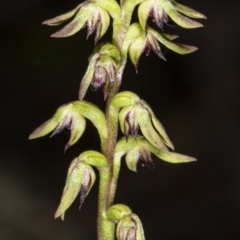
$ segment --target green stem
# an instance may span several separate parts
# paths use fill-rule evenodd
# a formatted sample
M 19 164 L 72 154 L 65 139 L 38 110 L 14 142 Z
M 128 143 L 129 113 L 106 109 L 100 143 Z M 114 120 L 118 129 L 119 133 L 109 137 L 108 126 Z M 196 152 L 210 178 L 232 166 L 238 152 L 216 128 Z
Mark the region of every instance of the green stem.
M 107 129 L 107 139 L 105 144 L 102 144 L 102 151 L 105 155 L 108 160 L 109 165 L 109 169 L 105 171 L 100 172 L 99 202 L 98 209 L 98 240 L 113 240 L 115 235 L 115 225 L 112 221 L 107 220 L 105 214 L 108 209 L 113 203 L 116 191 L 117 183 L 120 167 L 120 163 L 114 162 L 114 155 L 117 141 L 118 127 L 118 116 L 111 111 L 111 104 L 112 99 L 118 92 L 121 84 L 123 72 L 125 67 L 127 58 L 127 54 L 126 50 L 122 48 L 125 37 L 130 24 L 132 13 L 134 9 L 135 8 L 123 7 L 121 17 L 113 19 L 113 37 L 112 41 L 119 49 L 121 53 L 121 63 L 117 73 L 117 76 L 113 86 L 109 93 L 108 99 L 107 100 L 105 113 L 106 117 Z
M 106 218 L 106 210 L 108 209 L 107 204 L 107 199 L 106 194 L 108 191 L 108 185 L 110 174 L 109 168 L 105 168 L 107 169 L 101 169 L 100 172 L 99 192 L 98 212 L 98 221 L 97 228 L 98 236 L 98 240 L 112 240 L 114 239 L 115 231 L 115 223 L 110 221 Z

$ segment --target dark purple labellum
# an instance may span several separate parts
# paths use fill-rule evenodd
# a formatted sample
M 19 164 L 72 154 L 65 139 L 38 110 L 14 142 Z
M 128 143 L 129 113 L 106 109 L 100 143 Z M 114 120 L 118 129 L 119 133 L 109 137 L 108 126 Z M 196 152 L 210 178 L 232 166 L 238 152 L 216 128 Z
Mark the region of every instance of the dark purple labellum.
M 152 159 L 144 159 L 140 154 L 139 160 L 138 158 L 138 163 L 140 163 L 142 167 L 146 167 L 154 171 L 158 171 L 157 170 L 154 163 Z

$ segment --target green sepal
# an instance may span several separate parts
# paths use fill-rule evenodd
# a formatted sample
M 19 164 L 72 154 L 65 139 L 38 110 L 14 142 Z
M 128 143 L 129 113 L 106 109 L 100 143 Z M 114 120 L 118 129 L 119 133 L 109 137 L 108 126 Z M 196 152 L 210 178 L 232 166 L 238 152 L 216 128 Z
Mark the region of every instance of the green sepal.
M 128 141 L 126 141 L 125 137 L 124 137 L 119 140 L 118 141 L 116 147 L 115 155 L 116 157 L 120 158 L 126 154 L 128 150 L 129 150 L 134 147 L 137 146 L 137 141 L 138 143 L 139 136 L 135 139 L 134 137 L 130 136 L 129 137 Z
M 83 152 L 79 156 L 79 160 L 85 162 L 85 163 L 98 168 L 100 169 L 104 167 L 108 167 L 108 163 L 106 157 L 102 154 L 96 151 L 91 150 Z
M 140 140 L 140 138 L 137 140 L 141 141 L 144 146 L 151 152 L 155 155 L 162 160 L 163 160 L 170 163 L 184 163 L 196 161 L 196 159 L 192 157 L 188 156 L 173 152 L 165 151 L 161 149 L 157 148 L 144 139 L 142 137 Z
M 177 53 L 182 54 L 188 54 L 193 52 L 197 50 L 198 50 L 198 48 L 193 46 L 186 45 L 172 42 L 161 33 L 149 27 L 148 28 L 148 34 L 152 34 L 158 41 L 168 48 Z
M 130 106 L 126 106 L 128 107 L 123 107 L 119 112 L 119 116 L 118 114 L 120 128 L 123 133 L 125 132 L 125 119 L 128 112 L 132 110 L 131 109 L 134 107 Z
M 123 204 L 116 204 L 112 205 L 108 210 L 107 209 L 106 216 L 109 220 L 118 221 L 123 218 L 123 217 L 132 213 L 132 210 L 127 206 Z
M 140 24 L 138 23 L 134 23 L 130 25 L 127 32 L 125 39 L 124 38 L 123 48 L 127 51 L 131 43 L 134 41 L 143 34 L 144 34 L 144 32 Z
M 30 134 L 28 138 L 29 140 L 34 139 L 45 136 L 46 135 L 53 131 L 57 126 L 61 118 L 59 118 L 59 115 L 55 114 L 55 117 L 48 120 L 36 129 Z
M 142 28 L 144 29 L 146 28 L 147 20 L 149 16 L 150 11 L 153 5 L 153 0 L 146 0 L 144 1 L 139 5 L 138 10 L 138 16 L 139 22 Z
M 155 170 L 156 169 L 154 165 L 154 163 L 151 157 L 151 153 L 141 142 L 137 142 L 135 147 L 132 148 L 127 151 L 125 158 L 127 166 L 131 171 L 137 172 L 137 166 L 139 162 L 143 167 L 148 167 L 153 170 Z
M 60 217 L 63 221 L 64 219 L 65 211 L 67 210 L 81 191 L 82 190 L 81 200 L 80 201 L 80 205 L 83 203 L 84 199 L 88 194 L 96 179 L 94 171 L 91 166 L 90 166 L 85 163 L 80 161 L 79 158 L 75 158 L 70 165 L 67 176 L 66 182 L 61 199 L 60 204 L 55 214 L 55 218 Z
M 129 47 L 129 56 L 136 70 L 137 70 L 139 61 L 142 54 L 145 48 L 147 39 L 146 38 L 145 34 L 140 35 L 137 39 L 133 41 Z
M 178 38 L 179 36 L 174 34 L 162 33 L 167 39 L 171 41 Z
M 58 133 L 62 131 L 65 127 L 66 128 L 70 130 L 70 138 L 66 145 L 65 146 L 65 150 L 77 142 L 82 135 L 86 127 L 86 121 L 85 119 L 80 112 L 76 109 L 75 102 L 71 102 L 71 103 L 66 104 L 59 107 L 53 116 L 53 117 L 37 128 L 34 132 L 30 134 L 29 139 L 33 139 L 44 136 L 53 131 L 54 129 L 54 131 L 51 136 L 53 136 Z
M 123 216 L 120 220 L 117 225 L 116 233 L 117 237 L 118 240 L 126 240 L 130 239 L 129 236 L 131 236 L 131 239 L 138 240 L 145 240 L 144 232 L 143 229 L 142 224 L 140 220 L 136 214 L 133 213 L 128 215 Z
M 151 34 L 148 34 L 147 37 L 148 44 L 150 44 L 151 48 L 158 57 L 166 61 L 166 59 L 163 54 L 160 47 L 158 42 L 156 38 Z
M 115 18 L 120 17 L 121 11 L 119 4 L 114 0 L 93 0 L 94 4 L 95 3 L 99 6 L 108 11 L 112 18 Z
M 155 155 L 160 159 L 170 163 L 183 163 L 196 161 L 196 159 L 192 157 L 173 152 L 171 152 L 158 148 L 153 145 L 147 140 L 142 136 L 138 135 L 136 138 L 129 136 L 127 143 L 125 139 L 126 138 L 122 138 L 117 142 L 115 155 L 117 159 L 121 158 L 131 149 L 137 147 L 143 147 L 148 150 Z
M 133 213 L 132 215 L 131 213 L 131 217 L 130 217 L 132 221 L 136 224 L 137 228 L 136 235 L 136 240 L 145 240 L 144 232 L 143 227 L 141 221 L 137 215 Z
M 56 26 L 61 24 L 69 19 L 74 16 L 77 12 L 85 3 L 82 3 L 77 6 L 77 7 L 70 11 L 59 16 L 55 17 L 51 19 L 46 20 L 41 24 L 52 26 Z
M 87 5 L 83 5 L 79 11 L 77 13 L 73 20 L 60 30 L 57 32 L 51 35 L 51 37 L 55 37 L 58 38 L 71 36 L 83 28 L 88 19 L 90 18 L 94 8 L 94 5 L 92 4 L 85 4 Z
M 82 100 L 84 97 L 90 84 L 91 84 L 92 79 L 94 74 L 96 62 L 100 57 L 100 55 L 101 54 L 97 53 L 93 55 L 90 61 L 86 72 L 81 82 L 79 92 L 79 100 Z
M 135 107 L 136 111 L 138 122 L 140 126 L 141 131 L 146 139 L 152 144 L 157 147 L 166 151 L 167 151 L 167 148 L 164 143 L 160 136 L 153 127 L 152 125 L 151 116 L 150 116 L 148 111 L 143 107 L 139 105 Z
M 74 103 L 76 107 L 83 116 L 91 121 L 98 131 L 99 134 L 101 139 L 106 139 L 107 135 L 107 131 L 106 122 L 105 116 L 101 109 L 95 105 L 89 102 L 85 101 L 75 101 Z
M 203 14 L 194 10 L 194 9 L 188 7 L 178 3 L 176 1 L 172 1 L 172 4 L 177 11 L 182 13 L 189 17 L 194 18 L 206 19 L 206 16 Z
M 159 120 L 157 118 L 150 106 L 143 100 L 141 100 L 141 101 L 143 105 L 147 110 L 151 117 L 152 123 L 154 127 L 160 135 L 163 141 L 167 146 L 173 150 L 174 150 L 174 147 L 165 130 L 163 126 Z
M 191 19 L 182 15 L 183 14 L 178 13 L 178 12 L 175 8 L 173 4 L 170 0 L 159 0 L 160 3 L 165 12 L 170 16 L 170 18 L 180 26 L 184 28 L 195 28 L 204 26 L 202 24 Z
M 110 18 L 108 13 L 105 9 L 101 8 L 99 8 L 99 12 L 101 20 L 101 24 L 98 24 L 96 32 L 95 41 L 96 44 L 102 37 L 106 32 L 109 26 L 110 22 Z
M 137 147 L 134 147 L 127 151 L 125 158 L 127 167 L 132 171 L 137 172 L 137 166 L 139 158 L 139 146 L 135 146 Z
M 134 105 L 140 102 L 140 100 L 139 96 L 132 92 L 128 91 L 124 91 L 119 93 L 114 96 L 111 102 L 111 105 L 117 108 L 120 108 L 131 105 Z

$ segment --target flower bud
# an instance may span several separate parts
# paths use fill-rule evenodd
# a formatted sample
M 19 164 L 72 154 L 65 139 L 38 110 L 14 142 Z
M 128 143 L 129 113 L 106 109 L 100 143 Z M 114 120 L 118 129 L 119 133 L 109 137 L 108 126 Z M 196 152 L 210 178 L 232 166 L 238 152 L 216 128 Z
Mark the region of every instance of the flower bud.
M 70 166 L 68 171 L 66 183 L 63 192 L 61 199 L 60 204 L 55 214 L 55 218 L 60 217 L 63 221 L 65 212 L 69 207 L 75 199 L 80 192 L 80 204 L 79 208 L 81 208 L 82 202 L 83 204 L 85 198 L 88 194 L 95 181 L 95 175 L 94 171 L 91 166 L 85 163 L 79 158 L 75 158 L 72 162 Z
M 132 214 L 124 216 L 120 220 L 117 225 L 116 233 L 117 237 L 118 240 L 145 240 L 144 232 L 143 229 L 142 224 L 140 220 L 136 214 L 132 213 Z
M 108 167 L 108 162 L 105 156 L 97 151 L 89 150 L 84 152 L 79 155 L 79 160 L 87 164 L 95 167 L 101 170 L 101 168 Z
M 113 205 L 107 210 L 106 215 L 109 220 L 118 221 L 123 217 L 132 213 L 132 210 L 127 206 L 123 204 L 115 204 Z
M 118 240 L 143 240 L 145 239 L 142 225 L 140 220 L 136 214 L 132 213 L 132 210 L 127 206 L 123 204 L 115 204 L 109 208 L 106 213 L 106 217 L 110 220 L 117 222 L 117 224 L 116 235 Z

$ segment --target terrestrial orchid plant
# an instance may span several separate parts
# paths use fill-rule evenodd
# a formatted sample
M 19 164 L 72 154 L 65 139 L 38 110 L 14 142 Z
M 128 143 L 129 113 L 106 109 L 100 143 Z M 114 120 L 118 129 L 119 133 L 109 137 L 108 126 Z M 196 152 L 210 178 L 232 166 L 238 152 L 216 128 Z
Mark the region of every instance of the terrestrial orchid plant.
M 123 204 L 115 204 L 114 199 L 117 187 L 118 177 L 122 159 L 125 155 L 126 166 L 132 171 L 136 172 L 137 164 L 155 169 L 151 154 L 153 154 L 159 158 L 170 163 L 180 163 L 196 161 L 195 158 L 179 154 L 169 150 L 174 150 L 173 145 L 160 122 L 149 105 L 136 94 L 129 91 L 119 92 L 128 55 L 137 72 L 140 57 L 144 53 L 148 56 L 152 50 L 159 58 L 166 60 L 161 50 L 161 45 L 179 54 L 187 54 L 197 51 L 196 47 L 173 42 L 178 36 L 165 33 L 162 28 L 170 21 L 183 28 L 192 28 L 203 27 L 200 23 L 189 18 L 207 18 L 202 14 L 173 0 L 121 0 L 119 4 L 116 0 L 86 0 L 69 12 L 43 22 L 43 24 L 54 26 L 61 24 L 71 19 L 60 31 L 56 32 L 51 36 L 58 38 L 71 36 L 86 26 L 87 30 L 87 37 L 95 31 L 95 47 L 89 58 L 89 64 L 80 86 L 78 100 L 65 104 L 58 108 L 53 117 L 40 126 L 28 138 L 33 139 L 44 136 L 52 132 L 52 136 L 67 128 L 70 132 L 70 138 L 64 149 L 66 150 L 80 139 L 86 127 L 86 119 L 91 121 L 98 131 L 101 145 L 101 152 L 91 150 L 83 152 L 73 160 L 69 167 L 66 182 L 60 202 L 54 217 L 63 219 L 66 211 L 78 195 L 80 195 L 80 208 L 95 181 L 94 166 L 100 173 L 99 187 L 97 232 L 98 240 L 114 240 L 115 236 L 119 240 L 141 240 L 145 239 L 143 228 L 139 217 L 127 206 Z M 103 92 L 103 97 L 106 102 L 105 113 L 95 105 L 83 99 L 89 87 L 95 90 L 102 88 Z M 100 39 L 106 32 L 110 24 L 111 17 L 113 32 L 111 41 L 99 43 Z M 131 23 L 132 13 L 138 7 L 138 22 Z M 148 25 L 148 17 L 156 24 L 158 31 Z M 118 124 L 124 136 L 118 139 Z

